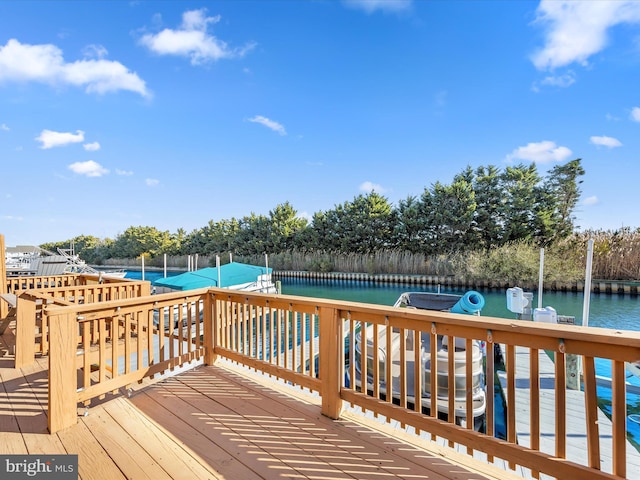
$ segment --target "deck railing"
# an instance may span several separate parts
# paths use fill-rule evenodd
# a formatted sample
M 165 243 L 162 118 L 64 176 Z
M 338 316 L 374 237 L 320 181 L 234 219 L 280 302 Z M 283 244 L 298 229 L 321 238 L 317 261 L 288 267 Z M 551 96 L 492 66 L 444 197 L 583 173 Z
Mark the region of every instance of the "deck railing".
M 49 428 L 52 433 L 75 423 L 78 405 L 159 373 L 166 373 L 198 358 L 211 365 L 221 356 L 296 385 L 318 392 L 322 398 L 322 413 L 337 419 L 345 401 L 372 413 L 465 447 L 469 453 L 483 452 L 490 462 L 498 459 L 530 469 L 535 477 L 542 473 L 558 478 L 625 478 L 627 473 L 625 377 L 625 363 L 640 359 L 640 333 L 527 322 L 280 295 L 237 293 L 222 289 L 207 289 L 95 304 L 44 308 L 52 327 L 50 331 Z M 432 384 L 422 370 L 427 361 L 436 366 L 436 354 L 417 347 L 429 339 L 433 344 L 446 335 L 450 346 L 457 343 L 464 348 L 467 363 L 463 371 L 455 372 L 455 348 L 447 352 L 448 384 L 463 388 L 457 397 L 465 399 L 466 418 L 472 418 L 473 358 L 474 345 L 483 343 L 491 353 L 498 344 L 504 348 L 507 394 L 506 439 L 495 438 L 496 408 L 493 394 L 486 394 L 486 427 L 483 432 L 474 430 L 473 421 L 459 426 L 455 415 L 438 419 L 439 406 Z M 586 460 L 567 459 L 567 436 L 566 355 L 579 355 L 584 366 L 584 403 L 580 406 L 586 434 Z M 594 357 L 609 359 L 612 363 L 612 439 L 599 433 Z M 530 353 L 530 393 L 525 402 L 530 415 L 529 445 L 517 444 L 516 415 L 523 406 L 516 395 L 516 350 L 523 348 Z M 552 451 L 541 451 L 540 416 L 541 397 L 552 391 L 555 396 L 555 445 Z M 543 350 L 554 352 L 555 370 L 553 385 L 541 385 L 537 353 Z M 493 354 L 486 355 L 486 392 L 493 392 L 496 366 Z M 456 411 L 456 388 L 446 388 L 445 410 Z M 611 463 L 600 462 L 602 442 L 613 442 Z M 387 395 L 385 384 L 391 385 L 392 394 Z M 357 351 L 355 337 L 361 338 Z
M 49 305 L 59 305 L 86 304 L 128 298 L 145 297 L 150 295 L 150 282 L 116 279 L 110 279 L 103 283 L 98 283 L 97 277 L 84 275 L 65 275 L 53 277 L 32 277 L 28 280 L 23 279 L 19 283 L 11 279 L 10 286 L 11 291 L 16 295 L 15 362 L 15 367 L 20 368 L 34 362 L 36 353 L 47 355 L 49 342 L 48 343 L 49 323 L 47 317 L 42 315 L 43 308 Z
M 33 289 L 44 289 L 55 288 L 90 285 L 95 284 L 109 284 L 116 283 L 131 282 L 131 280 L 114 277 L 84 274 L 61 274 L 63 275 L 40 276 L 16 276 L 2 277 L 5 284 L 5 293 L 10 293 L 18 295 L 23 291 Z

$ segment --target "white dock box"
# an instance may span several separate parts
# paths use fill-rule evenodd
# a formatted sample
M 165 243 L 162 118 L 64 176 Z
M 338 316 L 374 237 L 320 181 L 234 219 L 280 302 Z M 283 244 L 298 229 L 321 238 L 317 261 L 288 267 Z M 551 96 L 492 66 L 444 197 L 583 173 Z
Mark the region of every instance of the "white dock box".
M 547 306 L 543 308 L 536 308 L 534 311 L 533 318 L 535 322 L 554 323 L 558 323 L 557 318 L 557 314 L 556 310 L 552 307 Z

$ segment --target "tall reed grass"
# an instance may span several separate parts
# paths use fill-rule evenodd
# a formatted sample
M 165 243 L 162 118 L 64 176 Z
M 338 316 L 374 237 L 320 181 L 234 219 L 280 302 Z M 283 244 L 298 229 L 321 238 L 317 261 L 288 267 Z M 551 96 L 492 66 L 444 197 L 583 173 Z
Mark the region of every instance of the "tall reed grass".
M 381 251 L 370 254 L 338 254 L 326 252 L 314 252 L 294 251 L 268 255 L 269 267 L 282 271 L 300 271 L 452 276 L 474 280 L 494 280 L 507 281 L 514 284 L 537 281 L 539 272 L 540 248 L 528 242 L 515 242 L 485 251 L 432 256 L 395 250 Z M 588 239 L 594 239 L 593 279 L 605 280 L 640 281 L 640 231 L 628 229 L 614 231 L 589 231 L 577 234 L 544 249 L 544 280 L 568 283 L 583 280 L 585 276 Z M 167 267 L 186 270 L 189 264 L 188 255 L 167 257 Z M 234 261 L 259 265 L 265 265 L 264 255 L 245 256 L 233 255 Z M 140 259 L 110 259 L 104 264 L 139 267 L 141 263 Z M 215 255 L 208 256 L 198 255 L 197 268 L 215 266 Z M 164 267 L 163 256 L 145 260 L 145 265 L 152 267 Z M 220 254 L 222 264 L 229 261 L 228 253 Z M 191 267 L 195 268 L 195 256 L 191 256 Z

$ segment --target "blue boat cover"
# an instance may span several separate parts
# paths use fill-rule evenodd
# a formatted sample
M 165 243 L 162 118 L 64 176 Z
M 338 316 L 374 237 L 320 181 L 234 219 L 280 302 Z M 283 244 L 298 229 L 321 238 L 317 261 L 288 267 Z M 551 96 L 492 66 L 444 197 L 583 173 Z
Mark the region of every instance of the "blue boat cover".
M 210 267 L 188 272 L 178 275 L 159 279 L 154 282 L 155 286 L 160 286 L 182 291 L 210 287 L 218 287 L 223 288 L 246 283 L 255 282 L 259 275 L 272 272 L 271 268 L 267 269 L 266 267 L 252 265 L 235 262 L 233 262 L 220 266 L 220 285 L 218 285 L 218 268 L 214 267 Z

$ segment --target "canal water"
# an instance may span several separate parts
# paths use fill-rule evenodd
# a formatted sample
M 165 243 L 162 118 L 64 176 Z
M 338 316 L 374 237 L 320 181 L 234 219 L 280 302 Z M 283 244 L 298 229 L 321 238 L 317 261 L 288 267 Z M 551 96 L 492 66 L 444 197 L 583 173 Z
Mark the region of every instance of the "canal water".
M 463 294 L 465 290 L 434 286 L 412 286 L 408 285 L 347 280 L 284 278 L 282 282 L 282 294 L 389 305 L 393 305 L 402 292 L 415 290 L 446 293 Z M 591 294 L 588 323 L 590 327 L 625 330 L 640 331 L 640 296 L 596 294 Z M 553 307 L 559 315 L 574 316 L 578 326 L 583 323 L 583 307 L 584 297 L 582 293 L 568 292 L 544 292 L 541 305 Z M 484 316 L 513 319 L 517 316 L 506 309 L 506 292 L 497 290 L 479 290 L 485 299 L 485 305 L 481 313 Z M 635 415 L 640 415 L 640 395 L 628 392 L 627 397 L 628 415 L 627 428 L 631 439 L 637 447 L 640 443 L 640 424 L 633 421 Z M 611 411 L 611 389 L 598 385 L 598 393 L 600 406 L 608 415 Z M 606 360 L 596 359 L 596 368 L 597 374 L 608 378 L 612 377 L 610 365 Z M 145 272 L 145 279 L 153 282 L 163 276 L 162 272 Z M 629 375 L 627 382 L 640 388 L 640 379 Z M 126 278 L 141 278 L 141 272 L 129 271 Z M 533 306 L 538 307 L 537 292 L 534 292 Z

